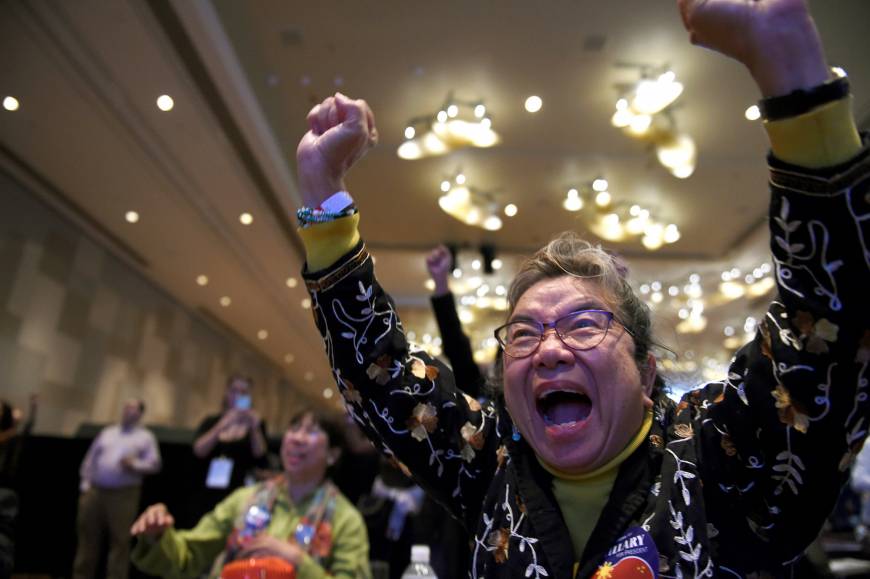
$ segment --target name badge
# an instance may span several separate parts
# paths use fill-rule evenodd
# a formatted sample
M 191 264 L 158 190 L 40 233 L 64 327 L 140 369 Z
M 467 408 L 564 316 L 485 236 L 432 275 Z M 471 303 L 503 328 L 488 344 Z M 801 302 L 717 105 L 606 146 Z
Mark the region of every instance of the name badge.
M 659 558 L 657 549 L 650 535 L 643 529 L 639 527 L 633 527 L 628 530 L 608 551 L 604 562 L 593 575 L 593 579 L 654 579 L 658 577 Z
M 230 482 L 234 463 L 232 459 L 222 456 L 211 460 L 206 480 L 206 487 L 216 489 L 224 489 L 228 487 Z

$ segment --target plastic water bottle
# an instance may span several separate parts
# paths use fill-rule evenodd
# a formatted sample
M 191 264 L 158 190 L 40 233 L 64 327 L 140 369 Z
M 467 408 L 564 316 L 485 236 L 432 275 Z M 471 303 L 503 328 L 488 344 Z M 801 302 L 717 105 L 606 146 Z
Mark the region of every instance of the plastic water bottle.
M 402 574 L 401 579 L 437 579 L 437 576 L 430 564 L 430 548 L 426 545 L 413 545 L 411 551 L 411 561 L 409 565 Z

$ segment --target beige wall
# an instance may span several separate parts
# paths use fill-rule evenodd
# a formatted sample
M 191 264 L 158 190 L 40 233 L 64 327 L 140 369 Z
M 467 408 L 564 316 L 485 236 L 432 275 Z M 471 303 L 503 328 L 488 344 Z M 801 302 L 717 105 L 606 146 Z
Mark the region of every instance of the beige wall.
M 218 410 L 226 375 L 238 370 L 255 378 L 254 405 L 266 418 L 270 432 L 279 431 L 300 398 L 283 378 L 278 367 L 236 337 L 222 332 L 171 298 L 135 270 L 27 192 L 16 182 L 0 171 L 0 396 L 25 407 L 29 392 L 39 392 L 41 403 L 35 432 L 70 435 L 84 422 L 110 422 L 118 419 L 122 401 L 131 396 L 143 397 L 148 405 L 145 422 L 172 427 L 194 428 L 203 417 Z

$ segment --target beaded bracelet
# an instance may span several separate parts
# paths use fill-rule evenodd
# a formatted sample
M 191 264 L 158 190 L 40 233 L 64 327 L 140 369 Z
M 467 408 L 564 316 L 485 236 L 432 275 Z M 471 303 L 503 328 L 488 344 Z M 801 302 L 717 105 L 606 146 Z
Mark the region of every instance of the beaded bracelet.
M 328 222 L 352 215 L 358 212 L 356 206 L 352 205 L 340 211 L 334 212 L 326 211 L 322 209 L 308 207 L 304 206 L 298 209 L 296 213 L 297 218 L 300 228 L 308 228 L 311 224 Z

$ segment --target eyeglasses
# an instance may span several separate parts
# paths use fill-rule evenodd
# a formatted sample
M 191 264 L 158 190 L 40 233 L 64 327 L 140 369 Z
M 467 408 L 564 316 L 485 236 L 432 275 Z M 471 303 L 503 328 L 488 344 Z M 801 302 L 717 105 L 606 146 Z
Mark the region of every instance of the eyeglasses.
M 544 338 L 546 330 L 552 328 L 561 341 L 571 350 L 588 350 L 597 347 L 604 339 L 614 318 L 613 312 L 601 310 L 580 310 L 565 315 L 552 322 L 544 323 L 533 320 L 519 320 L 508 323 L 495 329 L 495 337 L 502 346 L 505 354 L 513 358 L 524 358 L 535 352 Z

